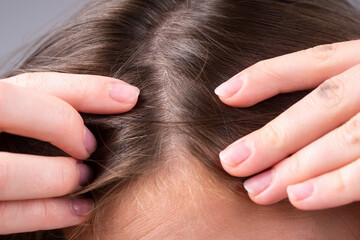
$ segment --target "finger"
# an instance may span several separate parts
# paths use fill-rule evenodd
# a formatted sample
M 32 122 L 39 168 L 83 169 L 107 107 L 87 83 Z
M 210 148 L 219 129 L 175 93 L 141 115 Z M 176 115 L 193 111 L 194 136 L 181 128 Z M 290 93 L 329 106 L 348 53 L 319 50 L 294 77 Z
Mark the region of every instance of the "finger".
M 16 154 L 0 152 L 0 201 L 36 199 L 55 197 L 66 195 L 80 189 L 80 186 L 84 186 L 90 182 L 92 175 L 91 169 L 84 164 L 70 158 L 62 157 L 44 157 L 29 155 Z
M 250 176 L 266 169 L 287 157 L 347 121 L 353 116 L 360 111 L 360 95 L 357 90 L 360 89 L 360 82 L 357 77 L 360 76 L 360 64 L 325 82 L 312 92 L 262 128 L 244 137 L 231 145 L 219 154 L 224 169 L 234 176 Z
M 360 155 L 360 112 L 345 124 L 305 147 L 286 159 L 280 162 L 267 172 L 260 174 L 245 181 L 244 186 L 248 190 L 250 198 L 255 202 L 261 204 L 272 204 L 281 200 L 287 197 L 286 188 L 291 185 L 305 181 L 340 168 L 348 164 L 357 159 Z
M 310 210 L 330 208 L 345 205 L 353 202 L 360 201 L 360 186 L 359 188 L 360 180 L 360 158 L 350 164 L 331 172 L 302 183 L 288 187 L 287 192 L 288 190 L 289 199 L 294 206 L 300 209 L 306 210 Z
M 9 234 L 42 230 L 46 230 L 63 228 L 80 224 L 86 219 L 86 217 L 93 208 L 94 204 L 92 200 L 86 199 L 44 199 L 40 200 L 15 201 L 11 202 L 0 202 L 0 234 Z
M 13 134 L 29 137 L 49 142 L 58 147 L 75 158 L 82 159 L 88 158 L 91 153 L 96 149 L 96 141 L 94 137 L 86 127 L 79 113 L 68 104 L 60 99 L 53 96 L 47 95 L 6 83 L 0 81 L 0 132 L 3 131 Z
M 360 63 L 360 40 L 351 41 L 319 46 L 305 50 L 289 54 L 260 62 L 246 69 L 228 81 L 218 87 L 215 92 L 219 95 L 221 100 L 226 104 L 237 107 L 245 107 L 250 106 L 280 93 L 291 92 L 301 90 L 314 88 L 327 79 L 343 72 L 353 66 Z
M 124 82 L 113 78 L 100 76 L 82 75 L 58 73 L 45 72 L 43 73 L 27 73 L 19 75 L 3 80 L 3 81 L 52 95 L 62 99 L 70 104 L 77 110 L 81 112 L 103 114 L 112 114 L 125 112 L 134 107 L 137 101 L 139 93 L 139 89 Z

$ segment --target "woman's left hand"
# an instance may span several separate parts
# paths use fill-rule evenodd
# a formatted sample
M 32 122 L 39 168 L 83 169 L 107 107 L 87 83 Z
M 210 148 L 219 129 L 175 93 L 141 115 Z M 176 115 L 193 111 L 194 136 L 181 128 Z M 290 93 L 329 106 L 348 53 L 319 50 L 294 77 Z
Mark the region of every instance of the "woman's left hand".
M 288 197 L 292 204 L 299 209 L 310 210 L 329 208 L 348 204 L 360 200 L 360 40 L 321 46 L 260 62 L 250 67 L 220 86 L 216 91 L 222 101 L 229 105 L 239 107 L 246 107 L 257 103 L 276 94 L 318 87 L 304 98 L 262 128 L 240 139 L 220 153 L 221 162 L 225 170 L 232 175 L 241 177 L 248 176 L 263 172 L 247 180 L 244 185 L 253 201 L 260 204 L 271 204 Z

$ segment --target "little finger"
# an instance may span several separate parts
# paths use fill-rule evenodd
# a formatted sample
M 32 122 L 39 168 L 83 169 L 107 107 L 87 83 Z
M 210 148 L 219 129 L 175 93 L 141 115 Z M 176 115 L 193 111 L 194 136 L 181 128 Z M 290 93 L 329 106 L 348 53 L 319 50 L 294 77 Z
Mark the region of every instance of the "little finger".
M 0 234 L 10 234 L 43 230 L 57 229 L 77 225 L 83 222 L 94 207 L 93 201 L 89 199 L 42 199 L 40 200 L 14 201 L 10 202 L 0 202 Z
M 294 206 L 300 209 L 307 210 L 316 210 L 340 206 L 352 203 L 353 202 L 360 201 L 360 159 L 359 159 L 339 169 L 325 174 L 305 182 L 290 186 L 287 189 L 289 199 Z

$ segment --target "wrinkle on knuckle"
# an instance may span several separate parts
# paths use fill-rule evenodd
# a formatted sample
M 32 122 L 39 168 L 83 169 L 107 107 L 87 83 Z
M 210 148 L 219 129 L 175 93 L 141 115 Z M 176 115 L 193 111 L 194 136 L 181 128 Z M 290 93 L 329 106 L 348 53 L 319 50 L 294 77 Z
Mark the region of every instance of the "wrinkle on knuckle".
M 338 47 L 337 44 L 324 44 L 326 45 L 321 45 L 310 48 L 306 50 L 305 49 L 305 53 L 316 59 L 322 62 L 328 62 L 334 56 L 336 51 Z
M 34 218 L 43 219 L 51 219 L 51 210 L 48 203 L 46 199 L 40 199 L 37 205 L 34 209 L 34 210 L 33 214 Z
M 265 132 L 264 130 L 265 135 L 263 136 L 266 140 L 267 138 L 268 144 L 272 147 L 277 148 L 283 146 L 283 145 L 286 141 L 286 137 L 283 130 L 275 124 L 271 122 L 265 126 Z
M 2 230 L 8 231 L 6 230 L 10 229 L 13 229 L 15 224 L 19 221 L 18 216 L 20 204 L 22 201 L 15 202 L 3 201 L 5 202 L 0 202 L 0 234 L 3 234 Z
M 49 142 L 53 144 L 55 143 L 63 142 L 64 140 L 69 138 L 69 134 L 71 133 L 73 135 L 77 133 L 77 129 L 79 125 L 79 118 L 81 118 L 78 112 L 65 105 L 64 106 L 60 106 L 57 108 L 53 110 L 57 112 L 55 114 L 54 119 L 56 119 L 56 127 L 54 124 L 54 130 L 62 129 L 62 131 L 58 131 L 57 130 L 56 135 L 54 131 L 53 138 Z
M 33 80 L 34 82 L 34 75 L 37 73 L 23 73 L 17 76 L 15 76 L 15 79 L 14 79 L 16 83 L 17 84 L 21 86 L 25 86 L 26 88 Z
M 339 79 L 335 78 L 332 78 L 322 83 L 315 91 L 313 95 L 314 97 L 314 101 L 319 104 L 320 104 L 321 107 L 334 107 L 340 104 L 344 94 L 344 86 L 343 82 Z
M 9 183 L 9 167 L 6 161 L 1 161 L 1 158 L 0 160 L 0 196 L 1 194 L 1 193 L 5 192 Z
M 299 171 L 302 170 L 303 170 L 303 163 L 300 158 L 298 154 L 294 153 L 291 157 L 288 158 L 289 160 L 288 164 L 286 169 L 289 175 L 290 176 L 294 176 L 298 175 Z
M 7 212 L 9 208 L 9 202 L 5 201 L 1 202 L 0 203 L 0 216 L 3 217 L 7 217 Z M 2 226 L 2 224 L 6 224 L 7 221 L 0 221 L 0 226 Z
M 343 129 L 339 130 L 342 132 L 346 142 L 346 144 L 351 145 L 356 145 L 360 146 L 360 113 L 358 113 L 351 119 L 346 123 L 344 125 Z
M 256 67 L 257 71 L 259 71 L 263 73 L 271 78 L 276 81 L 282 82 L 284 79 L 284 77 L 282 75 L 275 71 L 275 67 L 271 64 L 271 60 L 262 60 L 254 65 L 255 69 Z
M 69 193 L 70 189 L 71 191 L 74 186 L 74 183 L 73 178 L 77 176 L 75 172 L 70 169 L 71 168 L 75 168 L 69 164 L 63 164 L 61 167 L 57 168 L 56 175 L 55 174 L 54 185 L 50 187 L 54 190 L 57 195 L 61 195 Z
M 0 80 L 0 116 L 4 115 L 2 113 L 2 112 L 3 107 L 6 103 L 7 99 L 6 101 L 7 96 L 6 98 L 7 93 L 9 90 L 6 83 L 2 83 Z
M 335 192 L 341 194 L 339 193 L 344 193 L 346 190 L 346 183 L 345 183 L 343 174 L 341 170 L 342 169 L 338 169 L 334 171 L 334 173 L 335 181 L 333 187 Z

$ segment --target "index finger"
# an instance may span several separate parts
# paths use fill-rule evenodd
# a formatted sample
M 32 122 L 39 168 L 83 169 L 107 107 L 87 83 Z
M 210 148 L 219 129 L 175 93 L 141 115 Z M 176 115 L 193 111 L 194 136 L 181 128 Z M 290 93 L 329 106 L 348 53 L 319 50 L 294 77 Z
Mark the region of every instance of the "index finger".
M 139 89 L 123 81 L 109 77 L 75 74 L 70 74 L 50 72 L 39 72 L 35 73 L 26 73 L 22 74 L 2 80 L 2 81 L 31 89 L 55 96 L 65 101 L 78 111 L 86 113 L 107 114 L 114 114 L 128 111 L 134 107 L 137 101 L 139 93 Z
M 248 107 L 280 93 L 290 92 L 314 88 L 326 80 L 345 71 L 346 70 L 360 63 L 360 40 L 343 42 L 319 46 L 267 60 L 261 61 L 243 71 L 218 87 L 215 91 L 222 101 L 227 104 L 236 107 Z

